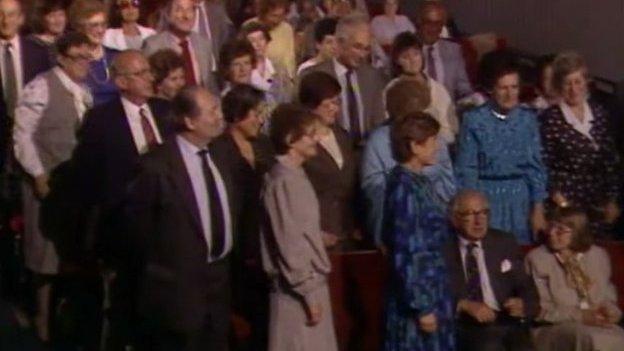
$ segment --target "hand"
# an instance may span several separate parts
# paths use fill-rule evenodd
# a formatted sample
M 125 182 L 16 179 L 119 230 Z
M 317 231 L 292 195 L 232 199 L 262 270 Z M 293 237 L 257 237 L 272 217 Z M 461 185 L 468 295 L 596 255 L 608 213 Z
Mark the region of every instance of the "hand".
M 472 317 L 480 323 L 489 323 L 493 322 L 496 318 L 496 313 L 489 307 L 485 303 L 472 301 L 468 300 L 461 300 L 458 305 L 460 311 L 464 312 Z
M 567 207 L 570 205 L 568 200 L 566 198 L 560 191 L 555 191 L 551 196 L 552 201 L 558 206 L 561 207 Z
M 546 221 L 544 213 L 544 208 L 542 203 L 536 203 L 533 207 L 530 220 L 533 234 L 534 241 L 538 241 L 539 237 L 539 233 L 544 231 L 546 228 Z
M 426 333 L 432 333 L 436 331 L 437 329 L 437 318 L 435 314 L 431 313 L 426 315 L 419 318 L 419 327 Z
M 524 304 L 522 299 L 518 298 L 509 298 L 503 305 L 505 309 L 511 317 L 520 318 L 521 318 L 525 317 L 524 310 Z
M 237 314 L 231 314 L 230 319 L 230 323 L 236 339 L 239 340 L 243 340 L 247 338 L 251 335 L 251 325 L 241 316 Z
M 604 219 L 607 224 L 612 224 L 617 220 L 621 213 L 620 209 L 616 202 L 614 201 L 610 201 L 605 205 L 604 210 Z
M 334 246 L 338 243 L 339 239 L 338 236 L 335 235 L 330 233 L 324 232 L 322 234 L 322 239 L 325 246 L 329 248 Z
M 601 313 L 597 310 L 582 310 L 582 322 L 585 324 L 590 326 L 605 327 L 609 326 L 610 324 L 607 318 Z
M 306 304 L 307 324 L 308 326 L 312 326 L 316 325 L 321 322 L 322 316 L 322 308 L 320 304 Z
M 619 315 L 615 313 L 605 305 L 601 305 L 596 311 L 600 314 L 606 319 L 609 324 L 617 324 L 619 321 Z
M 49 178 L 45 173 L 34 178 L 34 188 L 36 196 L 42 199 L 46 197 L 49 194 L 50 190 L 48 183 Z

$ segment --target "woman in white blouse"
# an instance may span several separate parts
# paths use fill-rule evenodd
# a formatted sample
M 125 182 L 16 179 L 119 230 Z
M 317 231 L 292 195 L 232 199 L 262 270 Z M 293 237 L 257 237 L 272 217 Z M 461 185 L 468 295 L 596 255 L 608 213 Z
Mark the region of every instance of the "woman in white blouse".
M 374 17 L 371 24 L 372 33 L 379 44 L 383 46 L 390 46 L 397 35 L 403 32 L 408 32 L 415 33 L 415 27 L 408 17 L 398 14 L 399 6 L 399 0 L 384 0 L 384 14 Z
M 426 110 L 439 122 L 441 127 L 439 135 L 447 144 L 453 143 L 459 128 L 459 124 L 454 105 L 450 96 L 444 86 L 428 76 L 424 71 L 422 51 L 422 46 L 420 41 L 415 34 L 409 32 L 405 32 L 398 35 L 393 42 L 391 53 L 391 60 L 392 68 L 395 79 L 389 82 L 385 89 L 384 98 L 388 89 L 401 79 L 409 78 L 426 82 L 429 88 L 431 97 L 431 104 Z
M 136 49 L 138 50 L 142 48 L 143 42 L 146 38 L 156 33 L 154 29 L 139 25 L 138 22 L 140 15 L 140 4 L 139 0 L 115 0 L 111 2 L 109 14 L 109 23 L 110 27 L 106 30 L 103 41 L 104 46 L 121 51 L 128 49 Z

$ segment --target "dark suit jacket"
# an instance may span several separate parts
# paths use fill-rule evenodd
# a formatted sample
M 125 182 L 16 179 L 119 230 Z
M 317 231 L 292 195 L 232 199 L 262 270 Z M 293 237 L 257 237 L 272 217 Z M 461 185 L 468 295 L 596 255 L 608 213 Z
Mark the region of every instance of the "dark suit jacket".
M 482 243 L 486 264 L 491 285 L 496 299 L 501 307 L 506 300 L 512 297 L 519 297 L 523 299 L 525 306 L 525 314 L 530 318 L 537 314 L 538 304 L 538 298 L 536 289 L 530 277 L 525 273 L 521 250 L 512 235 L 493 229 L 489 229 Z M 444 253 L 449 272 L 451 291 L 456 302 L 467 297 L 466 282 L 459 244 L 459 239 L 454 239 L 445 246 Z M 510 270 L 503 272 L 502 266 L 505 259 L 512 265 Z
M 141 314 L 148 319 L 165 327 L 180 331 L 189 331 L 198 330 L 204 321 L 208 307 L 211 302 L 208 298 L 212 283 L 206 279 L 207 261 L 207 247 L 201 225 L 199 210 L 196 204 L 191 181 L 175 138 L 170 138 L 167 142 L 145 155 L 140 164 L 140 170 L 137 177 L 130 187 L 126 210 L 130 225 L 129 233 L 133 240 L 133 245 L 138 256 L 143 258 L 144 264 L 140 280 L 139 303 Z M 236 223 L 238 215 L 238 204 L 234 201 L 229 156 L 211 152 L 211 156 L 223 179 L 228 193 L 232 223 Z M 232 233 L 236 233 L 235 226 Z
M 344 160 L 343 168 L 339 168 L 334 160 L 324 147 L 318 146 L 318 155 L 304 163 L 304 168 L 314 188 L 319 201 L 322 230 L 326 231 L 344 238 L 350 237 L 354 229 L 354 199 L 356 187 L 356 181 L 357 163 L 351 139 L 346 131 L 336 125 L 333 129 Z
M 357 68 L 356 73 L 359 86 L 363 106 L 365 134 L 366 135 L 385 120 L 386 115 L 382 95 L 387 82 L 387 79 L 382 72 L 374 68 L 368 64 L 364 64 Z M 327 73 L 337 79 L 334 60 L 328 60 L 317 65 L 308 68 L 301 73 L 300 78 L 311 72 L 321 71 Z M 343 122 L 343 118 L 339 118 L 339 123 Z
M 96 245 L 104 245 L 98 249 L 103 249 L 116 240 L 108 236 L 113 234 L 120 235 L 118 216 L 119 206 L 126 193 L 128 185 L 135 175 L 139 157 L 120 97 L 112 101 L 95 107 L 86 113 L 78 138 L 78 144 L 72 157 L 75 183 L 80 190 L 80 202 L 84 207 L 89 209 L 88 215 L 94 217 L 90 222 L 94 230 L 91 234 L 95 236 L 97 241 Z M 169 119 L 169 103 L 163 100 L 152 99 L 148 103 L 163 140 L 174 132 Z

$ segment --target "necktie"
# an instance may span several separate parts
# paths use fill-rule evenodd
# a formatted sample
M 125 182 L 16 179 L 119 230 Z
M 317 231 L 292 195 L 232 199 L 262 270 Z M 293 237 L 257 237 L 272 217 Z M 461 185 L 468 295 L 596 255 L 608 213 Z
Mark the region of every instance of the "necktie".
M 9 116 L 13 117 L 14 115 L 15 109 L 17 102 L 18 89 L 17 84 L 17 77 L 15 69 L 11 43 L 7 43 L 4 47 L 4 58 L 3 62 L 5 70 L 4 85 L 5 83 L 5 100 L 7 105 L 7 109 Z
M 148 118 L 147 111 L 144 107 L 140 107 L 139 113 L 141 118 L 141 125 L 145 138 L 148 151 L 154 147 L 158 142 L 155 132 Z
M 211 248 L 210 257 L 216 259 L 222 255 L 225 247 L 225 231 L 224 214 L 215 179 L 212 171 L 209 166 L 208 162 L 209 152 L 205 149 L 198 152 L 200 159 L 208 193 L 211 228 Z
M 435 80 L 437 80 L 437 71 L 435 63 L 434 55 L 433 54 L 434 48 L 433 46 L 429 46 L 427 50 L 427 67 L 428 73 L 431 78 Z
M 185 39 L 178 42 L 182 50 L 182 57 L 184 61 L 185 67 L 185 76 L 187 85 L 197 85 L 197 82 L 195 74 L 193 62 L 189 46 L 189 41 Z
M 481 287 L 480 271 L 479 270 L 476 257 L 476 250 L 478 246 L 474 243 L 471 243 L 466 246 L 465 264 L 467 284 L 468 299 L 475 301 L 483 302 L 483 295 Z
M 362 133 L 360 123 L 359 112 L 359 108 L 357 102 L 355 90 L 352 81 L 353 70 L 348 70 L 346 74 L 347 92 L 347 99 L 348 109 L 350 128 L 350 132 L 356 144 L 360 144 L 359 143 L 362 137 Z

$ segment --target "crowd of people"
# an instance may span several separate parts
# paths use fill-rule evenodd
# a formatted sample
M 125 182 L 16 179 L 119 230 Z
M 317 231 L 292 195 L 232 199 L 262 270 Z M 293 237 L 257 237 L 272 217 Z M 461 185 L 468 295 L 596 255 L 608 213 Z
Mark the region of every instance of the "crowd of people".
M 624 331 L 608 254 L 593 241 L 613 239 L 614 226 L 620 215 L 621 163 L 608 110 L 591 96 L 588 66 L 577 52 L 565 52 L 544 57 L 537 66 L 537 94 L 533 100 L 521 99 L 524 76 L 513 52 L 497 50 L 482 57 L 477 82 L 469 80 L 456 27 L 442 1 L 383 0 L 383 13 L 372 18 L 364 0 L 167 0 L 148 14 L 140 0 L 35 0 L 25 4 L 18 0 L 0 0 L 0 176 L 2 228 L 18 232 L 14 245 L 22 253 L 32 297 L 0 299 L 0 348 L 31 350 L 212 350 L 329 351 L 343 349 L 336 337 L 329 280 L 332 255 L 363 249 L 378 249 L 390 267 L 384 293 L 382 351 L 531 350 L 615 351 L 624 349 Z M 37 339 L 24 347 L 29 328 Z M 534 245 L 525 258 L 520 245 Z M 355 300 L 360 286 L 349 290 Z

